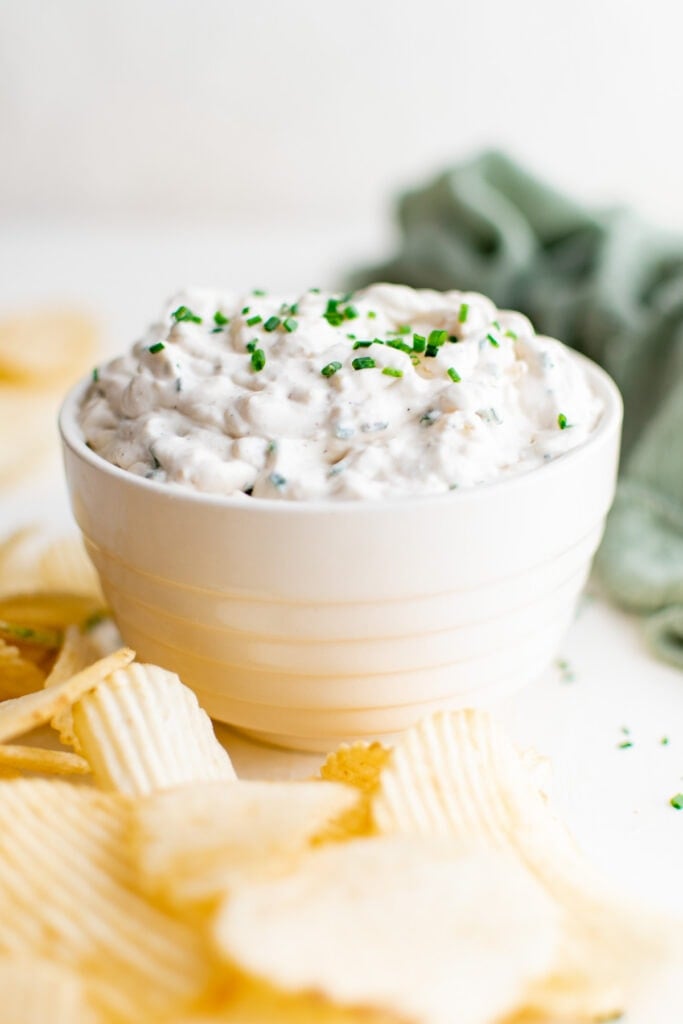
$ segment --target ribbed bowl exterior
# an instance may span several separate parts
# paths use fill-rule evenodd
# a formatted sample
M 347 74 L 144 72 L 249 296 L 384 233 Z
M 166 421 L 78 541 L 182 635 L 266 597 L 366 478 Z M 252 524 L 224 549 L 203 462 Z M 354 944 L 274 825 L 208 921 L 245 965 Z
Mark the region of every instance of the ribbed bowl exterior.
M 433 709 L 484 704 L 537 678 L 557 652 L 590 568 L 614 494 L 621 421 L 621 401 L 616 388 L 602 370 L 581 359 L 606 405 L 601 423 L 589 442 L 534 472 L 485 487 L 437 497 L 366 503 L 297 503 L 215 498 L 148 481 L 113 467 L 88 450 L 79 431 L 76 413 L 85 385 L 71 391 L 60 416 L 66 471 L 74 513 L 125 641 L 137 651 L 139 658 L 176 670 L 214 717 L 276 743 L 306 749 L 327 749 L 340 740 L 381 735 L 402 730 Z

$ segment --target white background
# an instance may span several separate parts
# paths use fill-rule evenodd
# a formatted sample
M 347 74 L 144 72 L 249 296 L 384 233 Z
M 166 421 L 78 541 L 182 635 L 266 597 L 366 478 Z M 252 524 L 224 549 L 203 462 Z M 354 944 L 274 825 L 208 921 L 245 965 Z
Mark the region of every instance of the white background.
M 113 220 L 191 221 L 228 228 L 236 222 L 330 223 L 375 218 L 388 208 L 387 195 L 482 146 L 502 145 L 578 195 L 603 200 L 627 199 L 663 223 L 683 228 L 681 39 L 683 10 L 680 0 L 433 0 L 247 0 L 0 0 L 0 216 L 73 216 Z

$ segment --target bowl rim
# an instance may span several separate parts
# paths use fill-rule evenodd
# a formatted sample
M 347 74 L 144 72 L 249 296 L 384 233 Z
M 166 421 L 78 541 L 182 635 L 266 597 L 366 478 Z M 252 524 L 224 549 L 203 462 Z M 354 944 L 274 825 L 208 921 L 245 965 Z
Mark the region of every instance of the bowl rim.
M 430 506 L 458 506 L 479 501 L 489 496 L 494 500 L 503 491 L 509 494 L 515 488 L 523 487 L 542 478 L 550 486 L 557 475 L 586 458 L 588 452 L 609 442 L 615 432 L 620 432 L 623 416 L 623 399 L 615 382 L 605 370 L 586 356 L 572 349 L 567 349 L 570 357 L 581 364 L 595 393 L 604 400 L 604 408 L 594 432 L 579 445 L 534 469 L 470 488 L 457 489 L 439 494 L 411 495 L 400 497 L 347 500 L 324 499 L 289 501 L 240 495 L 234 496 L 201 492 L 173 483 L 159 483 L 115 466 L 88 447 L 77 419 L 77 411 L 92 380 L 91 375 L 80 380 L 70 388 L 62 402 L 58 416 L 58 426 L 63 446 L 94 469 L 129 487 L 135 488 L 161 499 L 206 507 L 247 511 L 251 514 L 277 511 L 277 515 L 300 516 L 319 514 L 352 516 L 371 512 L 384 513 Z

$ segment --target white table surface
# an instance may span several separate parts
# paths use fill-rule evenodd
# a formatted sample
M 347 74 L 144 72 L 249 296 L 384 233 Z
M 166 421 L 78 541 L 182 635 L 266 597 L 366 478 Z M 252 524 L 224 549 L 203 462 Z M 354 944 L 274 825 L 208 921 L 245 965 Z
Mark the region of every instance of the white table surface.
M 683 790 L 683 673 L 653 659 L 644 646 L 638 621 L 588 595 L 559 654 L 571 666 L 571 677 L 555 665 L 545 676 L 500 706 L 499 713 L 516 739 L 552 759 L 554 797 L 584 850 L 629 894 L 655 907 L 683 912 L 683 814 L 669 806 L 670 797 Z M 379 251 L 382 240 L 376 227 L 321 225 L 320 231 L 303 237 L 285 226 L 206 231 L 132 228 L 124 225 L 95 229 L 80 225 L 16 223 L 0 231 L 0 311 L 25 304 L 58 299 L 81 303 L 98 315 L 105 331 L 104 351 L 126 347 L 156 313 L 166 295 L 184 282 L 281 289 L 333 284 L 337 270 Z M 30 479 L 0 498 L 0 535 L 25 521 L 48 521 L 51 528 L 73 528 L 56 447 Z M 239 774 L 245 777 L 302 777 L 315 771 L 322 760 L 318 755 L 288 753 L 257 745 L 219 725 L 219 736 L 229 749 Z M 683 1005 L 674 1012 L 669 998 L 665 1005 L 653 1002 L 645 1012 L 629 1015 L 629 1024 L 681 1024 Z M 634 746 L 618 749 L 627 738 Z

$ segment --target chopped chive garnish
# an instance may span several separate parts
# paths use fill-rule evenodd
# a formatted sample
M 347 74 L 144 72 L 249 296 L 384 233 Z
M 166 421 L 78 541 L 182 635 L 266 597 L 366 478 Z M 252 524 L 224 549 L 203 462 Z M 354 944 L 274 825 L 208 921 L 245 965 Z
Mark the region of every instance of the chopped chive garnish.
M 253 339 L 246 344 L 246 348 L 247 352 L 253 353 L 257 347 L 257 339 Z
M 298 325 L 297 321 L 291 317 L 287 317 L 283 322 L 282 325 L 285 331 L 289 333 L 293 333 L 297 329 Z
M 361 348 L 368 348 L 372 346 L 373 342 L 370 340 L 360 340 L 354 342 L 353 349 L 355 350 Z
M 495 338 L 496 337 L 489 332 L 486 337 L 492 346 L 497 348 L 500 347 L 500 342 Z
M 298 303 L 294 302 L 289 308 L 290 315 L 294 315 L 294 316 L 298 314 Z
M 403 375 L 403 371 L 399 369 L 391 367 L 384 367 L 382 371 L 384 375 L 396 378 L 401 378 Z
M 347 333 L 347 338 L 354 341 L 357 339 L 357 335 L 353 333 Z
M 661 745 L 666 747 L 669 743 L 669 738 L 665 735 L 660 741 Z
M 375 311 L 368 311 L 367 315 L 366 313 L 367 318 L 371 319 L 375 319 L 377 315 Z
M 566 415 L 563 413 L 559 413 L 557 418 L 557 422 L 560 429 L 565 430 L 568 426 L 568 421 Z
M 469 303 L 461 303 L 458 316 L 458 320 L 460 323 L 464 323 L 467 321 L 469 310 Z
M 216 325 L 223 326 L 229 323 L 229 318 L 224 315 L 219 309 L 214 314 L 213 318 Z
M 193 313 L 188 307 L 181 305 L 171 314 L 173 318 L 177 322 L 187 322 L 202 323 L 202 318 Z
M 342 368 L 342 364 L 337 361 L 333 361 L 324 366 L 321 371 L 321 374 L 326 377 L 330 377 Z
M 272 332 L 277 329 L 281 322 L 280 318 L 276 316 L 270 316 L 264 324 L 264 329 L 268 332 Z
M 513 340 L 517 340 L 518 336 L 514 331 L 508 329 L 508 330 L 505 331 L 505 336 L 510 338 Z
M 414 352 L 421 353 L 425 351 L 426 343 L 426 339 L 424 336 L 417 334 L 413 334 L 413 345 L 412 347 Z
M 461 378 L 457 371 L 453 367 L 447 368 L 447 373 L 450 378 L 453 382 L 460 382 Z
M 359 313 L 356 307 L 352 305 L 347 305 L 344 310 L 344 315 L 347 320 L 358 318 Z
M 413 349 L 409 345 L 404 342 L 397 339 L 386 340 L 386 345 L 394 349 L 402 351 L 408 354 L 413 354 Z
M 438 348 L 446 342 L 448 338 L 448 332 L 445 330 L 432 330 L 429 335 L 427 341 L 428 346 L 433 346 Z
M 670 799 L 670 804 L 674 809 L 679 810 L 683 810 L 683 793 L 678 793 Z
M 348 292 L 344 293 L 339 301 L 343 303 L 348 303 L 352 298 L 354 294 L 351 290 Z
M 242 308 L 241 313 L 243 315 L 247 315 L 250 311 L 250 306 L 246 306 Z
M 92 371 L 92 378 L 93 382 L 98 382 L 99 380 L 99 368 L 95 367 Z
M 320 292 L 320 288 L 314 287 L 308 289 L 309 293 L 319 294 Z
M 500 330 L 500 324 L 498 320 L 493 320 L 492 322 L 495 327 L 499 330 Z
M 355 370 L 360 370 L 364 369 L 375 368 L 376 364 L 374 359 L 370 357 L 358 357 L 352 360 L 352 365 Z
M 432 358 L 437 356 L 439 352 L 439 346 L 431 344 L 427 344 L 425 352 L 425 356 Z
M 266 363 L 266 357 L 263 349 L 255 348 L 251 355 L 251 364 L 254 371 L 259 372 L 263 369 Z
M 399 335 L 406 335 L 411 333 L 411 329 L 410 325 L 404 325 L 399 325 L 398 330 Z
M 327 313 L 332 312 L 336 312 L 340 303 L 340 300 L 332 298 L 327 300 L 326 311 Z
M 166 346 L 163 342 L 157 342 L 149 347 L 148 351 L 153 354 L 156 354 L 164 350 Z
M 254 326 L 262 322 L 262 318 L 259 314 L 251 317 L 246 321 L 248 326 Z
M 632 748 L 634 743 L 630 740 L 626 740 L 618 744 L 618 749 L 622 750 Z
M 253 295 L 258 297 L 262 297 L 267 295 L 267 291 L 260 289 L 253 289 L 252 292 Z
M 447 340 L 451 343 L 458 343 L 460 339 L 455 335 L 449 335 Z

